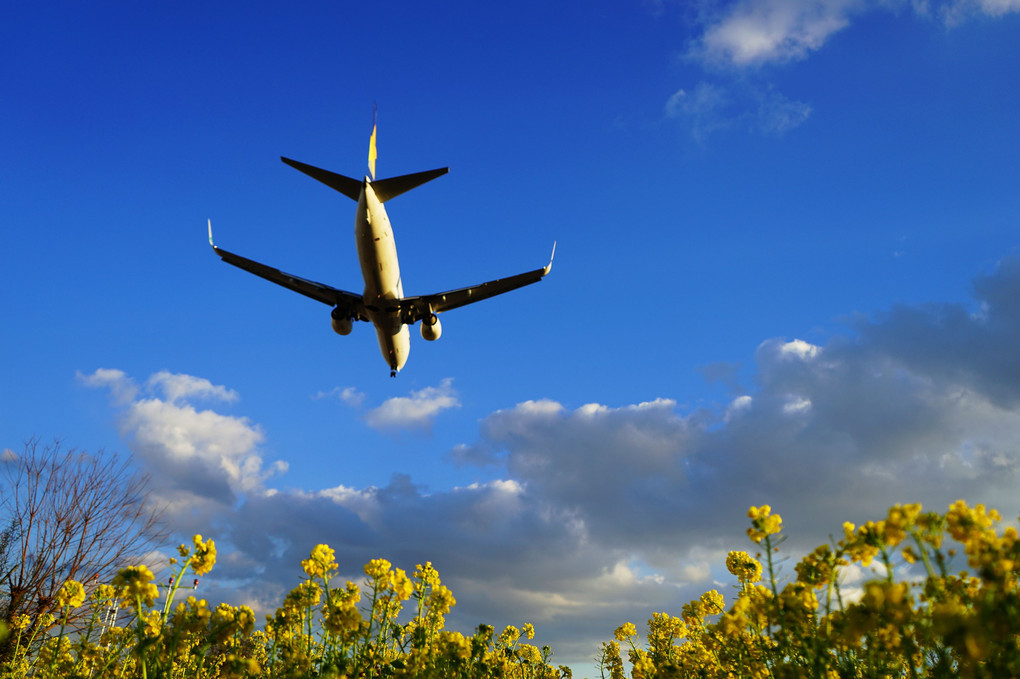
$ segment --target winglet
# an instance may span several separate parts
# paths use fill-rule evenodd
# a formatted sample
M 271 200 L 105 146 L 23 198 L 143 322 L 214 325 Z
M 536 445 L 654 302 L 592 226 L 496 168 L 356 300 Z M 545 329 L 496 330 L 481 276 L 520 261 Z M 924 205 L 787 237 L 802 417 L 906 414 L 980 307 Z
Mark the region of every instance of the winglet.
M 212 229 L 211 224 L 211 218 L 208 221 L 208 234 L 210 246 L 215 250 L 217 249 L 213 241 Z
M 548 274 L 551 270 L 553 261 L 555 254 L 556 245 L 556 241 L 554 241 L 552 251 L 549 262 L 543 269 L 543 276 Z

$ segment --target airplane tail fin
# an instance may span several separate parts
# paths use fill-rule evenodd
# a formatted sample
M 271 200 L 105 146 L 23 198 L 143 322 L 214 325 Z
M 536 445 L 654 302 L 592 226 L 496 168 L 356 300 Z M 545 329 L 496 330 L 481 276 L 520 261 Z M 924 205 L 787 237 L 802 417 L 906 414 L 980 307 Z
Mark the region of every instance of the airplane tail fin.
M 373 121 L 372 130 L 370 138 L 368 161 L 368 167 L 371 180 L 375 181 L 375 168 L 377 156 L 377 148 L 376 144 L 377 132 L 377 105 L 375 103 L 373 109 Z

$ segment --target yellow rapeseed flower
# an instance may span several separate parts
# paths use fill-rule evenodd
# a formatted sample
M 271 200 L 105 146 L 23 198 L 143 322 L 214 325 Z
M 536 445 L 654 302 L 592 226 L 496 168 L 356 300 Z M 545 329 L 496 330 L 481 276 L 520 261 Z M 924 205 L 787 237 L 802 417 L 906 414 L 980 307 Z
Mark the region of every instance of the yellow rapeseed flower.
M 154 575 L 146 565 L 128 567 L 120 570 L 113 580 L 113 585 L 117 591 L 117 595 L 124 603 L 125 607 L 134 607 L 139 600 L 144 607 L 151 607 L 158 596 L 158 587 L 153 583 Z
M 433 614 L 444 615 L 456 604 L 456 600 L 450 590 L 441 584 L 432 589 L 425 603 Z
M 459 661 L 464 661 L 470 658 L 471 654 L 471 640 L 464 637 L 461 633 L 452 631 L 443 630 L 440 634 L 437 642 L 437 646 L 441 655 L 447 658 L 455 659 Z
M 324 578 L 337 569 L 338 565 L 335 558 L 335 551 L 326 544 L 319 544 L 311 551 L 310 558 L 301 562 L 302 567 L 307 575 L 311 577 L 317 577 Z
M 748 584 L 754 583 L 761 580 L 763 571 L 762 566 L 758 561 L 743 551 L 730 551 L 727 556 L 726 561 L 726 565 L 731 574 L 735 575 L 739 579 L 741 583 Z
M 397 598 L 402 601 L 408 600 L 414 592 L 414 584 L 403 569 L 397 568 L 390 576 L 390 586 Z
M 713 589 L 702 594 L 699 600 L 700 610 L 702 617 L 713 615 L 720 613 L 724 610 L 725 601 L 722 595 L 717 590 Z
M 144 634 L 148 637 L 158 637 L 161 630 L 161 616 L 159 611 L 155 610 L 150 610 L 144 617 Z
M 328 632 L 335 635 L 340 635 L 346 632 L 357 632 L 362 624 L 363 618 L 353 600 L 342 600 L 338 597 L 326 603 L 323 609 L 323 625 Z
M 921 504 L 909 504 L 905 505 L 897 504 L 889 509 L 887 518 L 884 524 L 884 536 L 887 546 L 894 547 L 905 539 L 908 532 L 915 526 L 915 522 L 922 509 Z
M 79 607 L 84 603 L 86 596 L 84 587 L 80 582 L 73 580 L 68 580 L 63 584 L 56 597 L 56 603 L 59 608 L 69 608 L 74 609 Z
M 999 513 L 994 509 L 987 511 L 983 504 L 978 504 L 972 510 L 964 500 L 958 500 L 951 505 L 946 515 L 946 524 L 948 532 L 958 542 L 965 543 L 988 529 L 996 522 L 1001 520 Z
M 505 646 L 512 646 L 521 637 L 521 632 L 514 625 L 508 625 L 498 637 L 498 643 Z
M 374 559 L 364 566 L 365 575 L 374 580 L 380 580 L 386 577 L 392 566 L 388 560 L 384 559 Z
M 844 559 L 838 558 L 828 545 L 821 545 L 805 557 L 794 567 L 799 581 L 819 589 L 835 581 L 836 569 L 849 563 Z
M 766 536 L 779 533 L 781 529 L 782 519 L 780 515 L 776 514 L 771 514 L 771 508 L 768 504 L 760 507 L 750 507 L 747 514 L 752 522 L 752 527 L 747 529 L 747 534 L 751 540 L 759 544 Z
M 413 577 L 420 582 L 423 588 L 432 585 L 439 584 L 438 574 L 431 562 L 426 562 L 424 565 L 418 564 L 414 572 Z
M 633 623 L 627 622 L 616 629 L 614 633 L 614 638 L 619 641 L 625 641 L 637 635 L 636 627 Z
M 194 549 L 189 564 L 196 575 L 201 576 L 206 574 L 211 571 L 215 563 L 216 557 L 216 550 L 214 541 L 211 538 L 203 541 L 201 534 L 195 534 L 193 538 Z

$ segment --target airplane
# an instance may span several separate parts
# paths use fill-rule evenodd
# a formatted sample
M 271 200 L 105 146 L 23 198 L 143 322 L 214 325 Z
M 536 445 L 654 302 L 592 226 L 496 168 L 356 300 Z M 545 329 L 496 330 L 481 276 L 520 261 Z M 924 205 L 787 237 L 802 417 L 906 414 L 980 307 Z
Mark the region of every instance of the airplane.
M 357 202 L 355 218 L 355 239 L 365 289 L 361 295 L 291 275 L 220 248 L 213 243 L 211 218 L 208 225 L 210 246 L 223 261 L 332 307 L 331 324 L 336 334 L 347 335 L 352 332 L 354 321 L 371 322 L 375 328 L 380 349 L 394 378 L 405 364 L 410 350 L 410 335 L 408 327 L 420 321 L 420 334 L 427 342 L 439 339 L 442 330 L 438 314 L 537 282 L 550 272 L 555 251 L 555 241 L 548 265 L 541 268 L 512 276 L 458 289 L 428 295 L 404 296 L 393 232 L 384 205 L 388 201 L 449 171 L 443 168 L 377 180 L 375 176 L 376 146 L 376 122 L 375 115 L 369 145 L 368 174 L 361 181 L 284 157 L 283 162 Z

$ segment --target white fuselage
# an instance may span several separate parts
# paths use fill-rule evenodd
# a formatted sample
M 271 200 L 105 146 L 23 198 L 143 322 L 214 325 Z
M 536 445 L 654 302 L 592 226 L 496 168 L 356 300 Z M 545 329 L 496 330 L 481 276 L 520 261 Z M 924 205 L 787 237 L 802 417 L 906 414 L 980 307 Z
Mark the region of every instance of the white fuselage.
M 382 202 L 378 199 L 370 180 L 366 177 L 358 204 L 355 221 L 355 236 L 359 260 L 365 285 L 363 296 L 368 315 L 375 328 L 381 352 L 393 371 L 399 371 L 407 361 L 410 348 L 410 334 L 407 326 L 403 324 L 395 307 L 387 301 L 403 298 L 403 292 L 395 243 L 390 223 Z

